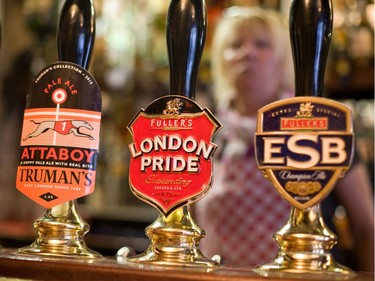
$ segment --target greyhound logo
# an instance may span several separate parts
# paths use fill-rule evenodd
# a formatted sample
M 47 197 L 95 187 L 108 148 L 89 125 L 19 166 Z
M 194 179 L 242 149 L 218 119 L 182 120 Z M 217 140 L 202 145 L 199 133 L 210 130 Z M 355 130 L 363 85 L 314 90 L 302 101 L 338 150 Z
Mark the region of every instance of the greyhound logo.
M 50 121 L 36 122 L 33 120 L 31 120 L 33 123 L 38 125 L 34 132 L 27 135 L 23 140 L 24 142 L 28 139 L 33 137 L 37 137 L 42 134 L 50 130 L 52 130 L 62 135 L 67 135 L 72 133 L 78 137 L 85 137 L 91 140 L 95 139 L 91 135 L 80 132 L 81 128 L 85 128 L 89 130 L 93 130 L 91 124 L 86 121 L 82 120 L 70 120 L 54 121 Z

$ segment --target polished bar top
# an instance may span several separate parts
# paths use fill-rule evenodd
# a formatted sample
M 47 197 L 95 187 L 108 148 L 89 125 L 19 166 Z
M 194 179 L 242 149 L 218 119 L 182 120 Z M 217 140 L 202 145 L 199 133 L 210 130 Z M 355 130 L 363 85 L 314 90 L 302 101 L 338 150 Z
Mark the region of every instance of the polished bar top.
M 261 276 L 254 272 L 250 268 L 234 267 L 221 267 L 209 269 L 200 269 L 173 267 L 152 266 L 146 265 L 131 265 L 119 262 L 112 258 L 95 259 L 95 260 L 64 258 L 50 258 L 37 255 L 17 255 L 13 249 L 2 249 L 0 252 L 0 280 L 2 277 L 13 278 L 19 278 L 35 280 L 65 280 L 72 281 L 77 280 L 82 281 L 86 280 L 95 281 L 111 280 L 142 281 L 150 280 L 157 281 L 180 281 L 184 280 L 189 281 L 197 280 L 202 281 L 258 281 L 309 280 L 313 281 L 330 280 L 374 281 L 374 273 L 356 272 L 354 277 L 339 277 L 332 275 L 308 274 L 281 274 L 277 276 Z

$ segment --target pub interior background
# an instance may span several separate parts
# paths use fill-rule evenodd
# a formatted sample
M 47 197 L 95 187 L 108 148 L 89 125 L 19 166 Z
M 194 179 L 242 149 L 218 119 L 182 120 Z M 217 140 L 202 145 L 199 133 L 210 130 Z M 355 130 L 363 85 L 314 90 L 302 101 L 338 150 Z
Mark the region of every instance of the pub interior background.
M 97 81 L 102 91 L 103 107 L 100 147 L 97 170 L 97 179 L 94 193 L 78 200 L 80 214 L 90 225 L 90 232 L 84 237 L 88 246 L 106 255 L 114 255 L 119 248 L 129 245 L 136 253 L 147 249 L 149 241 L 144 232 L 145 227 L 155 220 L 158 214 L 156 210 L 138 199 L 131 193 L 128 184 L 128 168 L 129 158 L 127 145 L 130 141 L 130 134 L 125 127 L 137 112 L 158 97 L 168 94 L 169 70 L 165 38 L 165 24 L 166 14 L 170 1 L 164 0 L 94 0 L 96 11 L 96 37 L 93 56 L 89 70 Z M 15 182 L 19 153 L 19 145 L 25 98 L 33 79 L 41 69 L 57 60 L 56 34 L 59 12 L 64 0 L 1 0 L 0 5 L 0 174 L 0 245 L 7 247 L 19 247 L 29 245 L 36 237 L 31 223 L 45 212 L 41 207 L 16 190 Z M 334 0 L 334 34 L 331 44 L 325 79 L 325 96 L 343 102 L 351 107 L 354 113 L 355 131 L 359 154 L 366 163 L 373 181 L 374 171 L 374 0 Z M 288 14 L 290 1 L 274 0 L 206 0 L 208 11 L 208 28 L 205 48 L 200 66 L 196 98 L 200 105 L 209 107 L 212 102 L 210 84 L 210 40 L 216 20 L 224 8 L 234 5 L 261 5 Z

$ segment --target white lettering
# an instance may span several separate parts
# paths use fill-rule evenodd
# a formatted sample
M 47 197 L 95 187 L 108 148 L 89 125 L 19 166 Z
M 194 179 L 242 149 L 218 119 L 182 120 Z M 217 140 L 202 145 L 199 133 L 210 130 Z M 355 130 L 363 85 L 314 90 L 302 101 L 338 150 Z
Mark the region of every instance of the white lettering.
M 322 137 L 322 159 L 321 163 L 326 164 L 338 164 L 343 162 L 347 159 L 347 155 L 345 151 L 345 143 L 342 139 L 333 137 Z
M 280 144 L 284 144 L 285 142 L 285 138 L 281 137 L 277 137 L 279 138 L 263 138 L 264 142 L 264 163 L 267 164 L 283 164 L 284 162 L 284 157 L 278 157 L 272 156 L 275 154 L 280 154 L 281 152 L 281 146 L 276 146 L 274 145 Z
M 301 140 L 308 140 L 317 143 L 318 139 L 318 135 L 313 135 L 295 134 L 297 135 L 292 135 L 289 139 L 287 143 L 287 146 L 290 151 L 300 154 L 309 156 L 311 160 L 303 161 L 299 161 L 292 159 L 288 156 L 287 159 L 286 165 L 295 168 L 309 168 L 314 166 L 319 163 L 320 157 L 319 152 L 315 149 L 311 147 L 299 145 L 296 143 Z

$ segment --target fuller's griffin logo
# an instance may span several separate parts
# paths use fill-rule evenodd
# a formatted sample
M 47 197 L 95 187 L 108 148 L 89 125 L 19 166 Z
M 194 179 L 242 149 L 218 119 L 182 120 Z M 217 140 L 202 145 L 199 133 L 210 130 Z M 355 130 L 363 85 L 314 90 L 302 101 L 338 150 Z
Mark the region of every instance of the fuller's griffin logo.
M 276 102 L 261 108 L 258 113 L 257 132 L 255 138 L 257 163 L 260 169 L 272 182 L 284 199 L 297 208 L 304 209 L 313 206 L 324 198 L 331 190 L 337 181 L 349 168 L 352 159 L 354 142 L 351 109 L 337 102 L 322 98 L 310 97 L 298 97 Z
M 163 110 L 163 114 L 166 115 L 179 115 L 180 113 L 180 111 L 183 105 L 180 98 L 174 98 L 174 99 L 167 102 L 165 110 Z
M 217 146 L 211 142 L 212 137 L 221 126 L 207 109 L 202 109 L 193 101 L 184 97 L 171 95 L 156 100 L 145 110 L 141 110 L 131 122 L 128 127 L 133 137 L 133 141 L 129 146 L 131 157 L 130 163 L 129 180 L 131 189 L 136 196 L 154 206 L 166 215 L 176 208 L 189 202 L 196 201 L 207 193 L 211 185 L 212 163 L 212 158 Z

